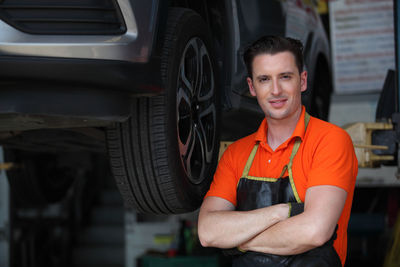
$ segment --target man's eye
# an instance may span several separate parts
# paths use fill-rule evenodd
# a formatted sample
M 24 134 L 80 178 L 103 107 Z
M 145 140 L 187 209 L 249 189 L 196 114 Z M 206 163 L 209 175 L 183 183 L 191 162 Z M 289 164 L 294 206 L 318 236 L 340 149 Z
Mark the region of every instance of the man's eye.
M 286 80 L 291 78 L 291 76 L 289 75 L 284 75 L 282 76 L 281 77 L 281 78 Z
M 260 82 L 264 82 L 268 81 L 268 78 L 266 77 L 262 77 L 264 78 L 260 78 L 259 81 Z

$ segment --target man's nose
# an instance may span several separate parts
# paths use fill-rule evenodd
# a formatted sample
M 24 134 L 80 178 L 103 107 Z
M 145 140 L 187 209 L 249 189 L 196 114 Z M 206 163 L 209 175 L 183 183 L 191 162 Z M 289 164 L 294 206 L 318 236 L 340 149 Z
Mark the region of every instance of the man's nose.
M 271 91 L 273 95 L 280 95 L 281 91 L 281 89 L 280 85 L 278 81 L 278 79 L 273 79 L 272 87 L 272 91 Z

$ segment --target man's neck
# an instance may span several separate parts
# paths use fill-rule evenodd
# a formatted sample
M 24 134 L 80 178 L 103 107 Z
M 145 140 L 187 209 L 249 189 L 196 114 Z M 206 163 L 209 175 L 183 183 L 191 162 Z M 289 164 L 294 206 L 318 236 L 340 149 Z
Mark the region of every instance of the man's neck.
M 293 115 L 287 118 L 280 120 L 273 119 L 267 117 L 268 128 L 267 137 L 268 144 L 273 151 L 277 148 L 288 139 L 291 137 L 301 116 L 302 108 L 300 107 Z

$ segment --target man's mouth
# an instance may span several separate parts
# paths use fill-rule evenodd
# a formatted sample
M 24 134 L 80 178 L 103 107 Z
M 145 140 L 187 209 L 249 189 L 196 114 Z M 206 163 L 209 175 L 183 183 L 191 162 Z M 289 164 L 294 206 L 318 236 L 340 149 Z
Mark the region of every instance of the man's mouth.
M 269 100 L 269 102 L 273 107 L 278 108 L 283 106 L 287 101 L 287 99 L 276 99 L 272 100 Z

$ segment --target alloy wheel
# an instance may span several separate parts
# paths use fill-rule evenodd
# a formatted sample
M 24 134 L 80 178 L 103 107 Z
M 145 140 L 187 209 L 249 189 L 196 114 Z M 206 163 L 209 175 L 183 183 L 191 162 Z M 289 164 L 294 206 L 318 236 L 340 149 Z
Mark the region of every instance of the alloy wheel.
M 178 140 L 180 156 L 183 167 L 190 181 L 195 184 L 199 184 L 206 178 L 205 173 L 208 165 L 211 164 L 214 152 L 216 139 L 216 125 L 217 121 L 216 114 L 215 81 L 210 56 L 204 43 L 200 38 L 194 37 L 187 44 L 183 52 L 180 63 L 178 74 L 176 107 Z

